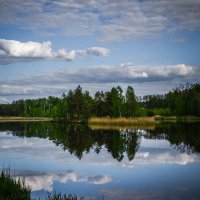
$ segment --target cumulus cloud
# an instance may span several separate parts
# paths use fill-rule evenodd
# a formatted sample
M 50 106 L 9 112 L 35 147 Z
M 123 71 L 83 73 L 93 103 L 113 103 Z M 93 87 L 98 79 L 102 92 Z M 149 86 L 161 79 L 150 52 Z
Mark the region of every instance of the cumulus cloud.
M 8 0 L 1 2 L 0 23 L 3 24 L 7 24 L 16 25 L 22 29 L 30 30 L 42 34 L 60 34 L 69 36 L 80 35 L 93 35 L 98 33 L 101 41 L 117 41 L 140 36 L 155 35 L 164 32 L 170 32 L 186 30 L 199 30 L 200 24 L 200 16 L 199 12 L 200 6 L 200 2 L 196 0 L 184 1 L 176 0 L 170 1 L 166 0 L 158 1 L 139 1 L 135 0 L 131 1 L 127 0 L 121 1 L 114 0 L 114 1 L 105 0 L 101 1 L 77 1 L 73 0 L 69 2 L 68 0 L 46 2 L 44 1 L 37 1 L 37 2 L 29 0 L 25 1 Z
M 5 55 L 12 57 L 19 57 L 38 58 L 47 58 L 52 56 L 51 42 L 49 41 L 41 43 L 33 42 L 32 41 L 26 42 L 21 42 L 13 40 L 10 40 L 0 39 L 0 47 L 1 51 L 3 51 Z
M 85 50 L 76 50 L 68 51 L 64 49 L 60 49 L 56 51 L 53 51 L 51 47 L 52 43 L 48 41 L 41 43 L 29 41 L 30 42 L 23 42 L 12 40 L 0 39 L 0 64 L 6 64 L 18 61 L 29 61 L 37 59 L 64 59 L 67 61 L 71 61 L 76 59 L 76 57 L 101 56 L 106 56 L 109 54 L 109 50 L 105 48 L 99 47 L 94 47 L 88 48 Z

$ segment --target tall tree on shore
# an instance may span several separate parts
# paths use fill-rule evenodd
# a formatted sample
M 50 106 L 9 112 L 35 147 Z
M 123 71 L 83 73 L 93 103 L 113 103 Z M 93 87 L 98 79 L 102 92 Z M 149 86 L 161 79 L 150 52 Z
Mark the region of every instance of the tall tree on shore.
M 122 116 L 123 108 L 124 99 L 122 94 L 123 92 L 122 88 L 119 86 L 115 88 L 112 88 L 111 92 L 112 98 L 112 116 L 115 117 L 120 117 Z
M 138 113 L 139 105 L 138 105 L 134 91 L 134 89 L 130 86 L 128 86 L 126 91 L 125 98 L 125 115 L 126 117 L 130 117 L 138 115 Z
M 101 92 L 97 91 L 94 96 L 94 111 L 93 111 L 96 116 L 99 117 L 104 116 L 105 112 L 105 95 L 102 90 Z
M 84 120 L 88 120 L 92 112 L 93 105 L 94 103 L 93 104 L 93 99 L 90 95 L 88 91 L 85 91 L 83 94 L 83 99 L 82 103 L 81 112 L 82 117 Z
M 78 119 L 80 118 L 81 108 L 83 101 L 83 94 L 82 89 L 80 85 L 78 85 L 75 90 L 74 93 L 74 100 L 75 108 L 76 118 Z

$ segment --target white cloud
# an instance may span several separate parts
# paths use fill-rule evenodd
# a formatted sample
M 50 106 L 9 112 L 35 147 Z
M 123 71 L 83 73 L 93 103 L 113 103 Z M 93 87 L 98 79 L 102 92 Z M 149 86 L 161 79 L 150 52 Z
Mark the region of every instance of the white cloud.
M 48 58 L 52 57 L 51 41 L 48 41 L 42 43 L 32 42 L 33 41 L 25 42 L 21 42 L 13 40 L 10 40 L 0 39 L 0 48 L 7 56 L 12 57 L 37 58 Z
M 70 61 L 75 60 L 77 56 L 83 57 L 94 56 L 106 56 L 108 55 L 110 51 L 108 49 L 100 47 L 92 47 L 85 50 L 76 50 L 68 51 L 64 49 L 60 49 L 56 51 L 53 51 L 51 47 L 52 43 L 48 41 L 41 43 L 29 41 L 30 42 L 23 42 L 12 40 L 0 39 L 0 64 L 6 64 L 11 63 L 16 61 L 29 61 L 37 59 L 64 59 L 68 61 Z
M 68 52 L 64 49 L 59 49 L 56 54 L 56 57 L 61 58 L 63 58 L 69 61 L 71 61 L 75 59 L 76 57 L 76 52 L 74 50 L 69 52 Z
M 157 77 L 155 76 L 160 77 L 164 77 L 162 78 L 166 77 L 171 78 L 173 79 L 176 75 L 177 77 L 180 76 L 189 76 L 194 74 L 194 69 L 190 66 L 183 64 L 180 64 L 176 65 L 169 66 L 153 67 L 149 68 L 151 69 L 146 69 L 148 74 L 148 71 L 151 75 L 152 76 Z

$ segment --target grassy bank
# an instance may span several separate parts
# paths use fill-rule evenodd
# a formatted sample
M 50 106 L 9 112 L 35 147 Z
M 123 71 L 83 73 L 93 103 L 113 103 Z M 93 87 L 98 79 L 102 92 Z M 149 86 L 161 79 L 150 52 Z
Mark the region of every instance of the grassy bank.
M 1 117 L 0 115 L 0 122 L 9 122 L 24 121 L 51 121 L 52 119 L 53 118 L 38 117 Z
M 155 117 L 132 117 L 128 118 L 122 117 L 115 118 L 105 117 L 92 117 L 94 118 L 90 118 L 88 121 L 89 124 L 101 124 L 118 125 L 123 125 L 140 124 L 155 124 L 156 120 L 155 122 Z

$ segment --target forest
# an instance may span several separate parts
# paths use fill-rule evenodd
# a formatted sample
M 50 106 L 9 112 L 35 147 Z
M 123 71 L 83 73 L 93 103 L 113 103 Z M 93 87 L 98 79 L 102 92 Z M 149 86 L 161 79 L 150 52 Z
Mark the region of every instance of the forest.
M 102 117 L 106 116 L 113 117 L 123 117 L 146 116 L 160 115 L 165 116 L 169 116 L 173 115 L 180 116 L 184 116 L 188 115 L 195 116 L 200 116 L 200 83 L 182 85 L 163 95 L 148 95 L 141 97 L 136 97 L 133 87 L 129 86 L 127 88 L 124 92 L 120 86 L 114 87 L 109 91 L 104 92 L 102 91 L 97 91 L 93 96 L 87 91 L 83 91 L 80 85 L 77 86 L 75 90 L 70 90 L 67 94 L 63 93 L 61 97 L 57 97 L 49 96 L 48 98 L 28 99 L 22 99 L 6 104 L 0 104 L 0 116 L 12 116 L 35 117 L 51 117 L 55 119 L 72 120 L 86 120 L 92 117 Z

